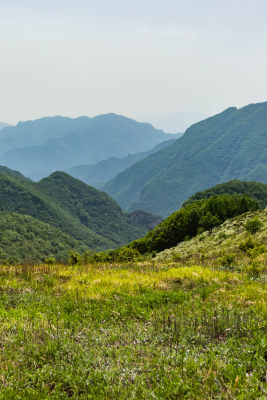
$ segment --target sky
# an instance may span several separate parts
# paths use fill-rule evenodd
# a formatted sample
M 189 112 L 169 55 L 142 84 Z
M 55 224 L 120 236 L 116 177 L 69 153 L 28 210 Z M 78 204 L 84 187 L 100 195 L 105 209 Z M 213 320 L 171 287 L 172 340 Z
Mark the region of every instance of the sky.
M 152 123 L 157 127 L 172 132 L 182 131 L 192 123 L 221 111 L 230 106 L 240 107 L 248 104 L 267 100 L 267 0 L 66 0 L 0 0 L 0 121 L 14 124 L 21 120 L 27 120 L 53 115 L 63 115 L 73 117 L 84 115 L 92 116 L 112 112 Z

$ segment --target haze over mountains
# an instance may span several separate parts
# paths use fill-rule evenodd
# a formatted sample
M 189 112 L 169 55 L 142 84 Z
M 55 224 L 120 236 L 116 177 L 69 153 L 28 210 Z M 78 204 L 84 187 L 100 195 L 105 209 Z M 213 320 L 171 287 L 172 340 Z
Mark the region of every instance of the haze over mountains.
M 199 122 L 188 128 L 183 136 L 167 134 L 146 123 L 139 123 L 129 118 L 114 114 L 105 114 L 93 118 L 83 117 L 74 119 L 60 116 L 44 118 L 34 121 L 22 122 L 15 126 L 5 128 L 0 131 L 0 164 L 4 165 L 0 170 L 21 178 L 20 173 L 37 180 L 47 176 L 57 170 L 65 171 L 91 185 L 102 189 L 112 197 L 127 211 L 142 210 L 150 212 L 156 215 L 167 216 L 179 208 L 187 198 L 197 192 L 232 179 L 251 181 L 267 182 L 267 102 L 247 106 L 240 109 L 231 107 L 216 115 Z M 63 181 L 68 184 L 62 191 L 70 192 L 68 185 L 72 181 L 63 174 L 59 180 L 61 186 Z M 40 190 L 40 182 L 34 188 Z M 51 185 L 51 176 L 48 179 Z M 6 168 L 12 168 L 12 172 Z
M 10 126 L 8 124 L 1 122 L 0 123 L 0 130 L 4 128 Z
M 25 175 L 37 180 L 48 175 L 56 170 L 65 170 L 81 164 L 93 164 L 111 157 L 125 157 L 129 154 L 144 152 L 150 150 L 158 143 L 174 137 L 170 134 L 166 134 L 162 131 L 154 128 L 149 123 L 139 123 L 129 118 L 113 114 L 105 114 L 93 118 L 85 117 L 74 119 L 58 116 L 20 123 L 16 126 L 3 129 L 0 133 L 0 164 L 19 171 Z
M 196 192 L 231 179 L 253 180 L 267 183 L 267 102 L 263 103 L 252 104 L 240 109 L 233 107 L 227 109 L 221 113 L 193 125 L 186 130 L 185 134 L 171 145 L 157 152 L 134 164 L 118 175 L 105 185 L 103 189 L 119 202 L 122 207 L 127 210 L 141 209 L 164 216 L 168 216 L 172 212 L 178 209 L 187 198 Z
M 79 165 L 68 170 L 66 172 L 72 176 L 82 180 L 88 184 L 100 189 L 111 179 L 134 163 L 168 146 L 173 143 L 176 139 L 172 139 L 164 141 L 158 144 L 150 150 L 146 152 L 142 152 L 128 155 L 122 158 L 110 157 L 95 164 L 83 165 Z M 179 135 L 172 135 L 176 137 Z

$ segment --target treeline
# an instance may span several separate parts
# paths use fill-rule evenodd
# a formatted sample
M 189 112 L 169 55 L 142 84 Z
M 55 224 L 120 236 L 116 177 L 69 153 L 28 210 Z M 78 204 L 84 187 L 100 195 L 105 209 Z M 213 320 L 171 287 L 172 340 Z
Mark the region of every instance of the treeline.
M 84 263 L 105 262 L 116 262 L 135 261 L 142 260 L 144 256 L 150 256 L 156 253 L 175 246 L 180 242 L 189 239 L 205 230 L 210 230 L 214 227 L 222 223 L 226 220 L 242 214 L 249 211 L 255 211 L 260 208 L 257 201 L 246 196 L 237 195 L 233 196 L 227 195 L 218 195 L 205 200 L 200 200 L 186 206 L 175 212 L 142 238 L 134 241 L 125 246 L 111 251 L 95 252 L 86 252 L 81 256 L 77 253 L 73 252 L 71 255 L 71 263 L 75 264 L 80 262 Z
M 175 246 L 180 242 L 184 240 L 189 239 L 197 234 L 210 229 L 222 223 L 227 219 L 231 218 L 249 211 L 255 211 L 260 208 L 257 201 L 246 196 L 237 195 L 233 196 L 227 195 L 217 195 L 205 200 L 200 200 L 182 208 L 171 215 L 165 220 L 142 238 L 129 243 L 129 247 L 137 251 L 142 254 L 154 252 L 159 252 L 165 249 Z
M 190 197 L 183 203 L 183 207 L 202 199 L 206 199 L 212 196 L 217 195 L 224 195 L 222 194 L 235 195 L 239 194 L 241 195 L 245 195 L 254 199 L 257 200 L 261 208 L 264 209 L 267 205 L 267 184 L 259 182 L 247 181 L 233 180 L 226 182 L 196 193 Z

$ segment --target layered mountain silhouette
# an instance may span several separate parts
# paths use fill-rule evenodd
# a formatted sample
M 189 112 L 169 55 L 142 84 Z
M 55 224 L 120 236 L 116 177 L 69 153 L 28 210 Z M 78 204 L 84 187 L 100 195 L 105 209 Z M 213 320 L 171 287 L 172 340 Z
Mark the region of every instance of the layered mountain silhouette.
M 175 141 L 175 139 L 171 139 L 160 143 L 156 145 L 153 149 L 146 152 L 131 154 L 125 157 L 119 158 L 114 157 L 110 157 L 97 163 L 98 164 L 80 165 L 72 168 L 66 171 L 70 175 L 79 179 L 96 188 L 101 189 L 104 184 L 128 167 L 138 161 L 150 155 L 169 145 Z
M 187 129 L 184 135 L 169 146 L 153 154 L 134 164 L 119 174 L 104 186 L 104 190 L 119 202 L 124 209 L 130 211 L 137 209 L 142 209 L 159 215 L 166 216 L 178 209 L 187 198 L 196 192 L 223 182 L 233 179 L 267 182 L 267 102 L 263 103 L 252 104 L 240 109 L 233 107 L 227 109 L 221 113 L 193 125 Z
M 94 164 L 111 157 L 125 157 L 129 154 L 133 154 L 150 150 L 158 143 L 173 138 L 171 134 L 166 134 L 162 131 L 154 128 L 150 124 L 137 122 L 129 118 L 113 114 L 105 114 L 93 118 L 83 117 L 75 119 L 60 117 L 43 118 L 35 121 L 21 122 L 17 126 L 6 128 L 0 131 L 0 163 L 10 168 L 20 171 L 26 176 L 37 180 L 48 175 L 56 170 L 66 170 L 81 164 Z
M 9 125 L 5 123 L 1 122 L 0 123 L 0 130 L 2 130 L 4 128 L 8 127 Z

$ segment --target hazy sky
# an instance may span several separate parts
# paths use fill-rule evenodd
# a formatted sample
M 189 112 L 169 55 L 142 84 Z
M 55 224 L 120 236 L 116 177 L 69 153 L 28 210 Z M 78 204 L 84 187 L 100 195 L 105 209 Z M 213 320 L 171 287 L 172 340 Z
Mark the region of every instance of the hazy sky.
M 62 0 L 0 0 L 0 121 L 11 123 L 56 114 L 71 116 L 90 115 L 113 112 L 149 121 L 168 130 L 178 131 L 195 119 L 213 114 L 229 106 L 242 106 L 249 103 L 267 100 L 267 0 Z

